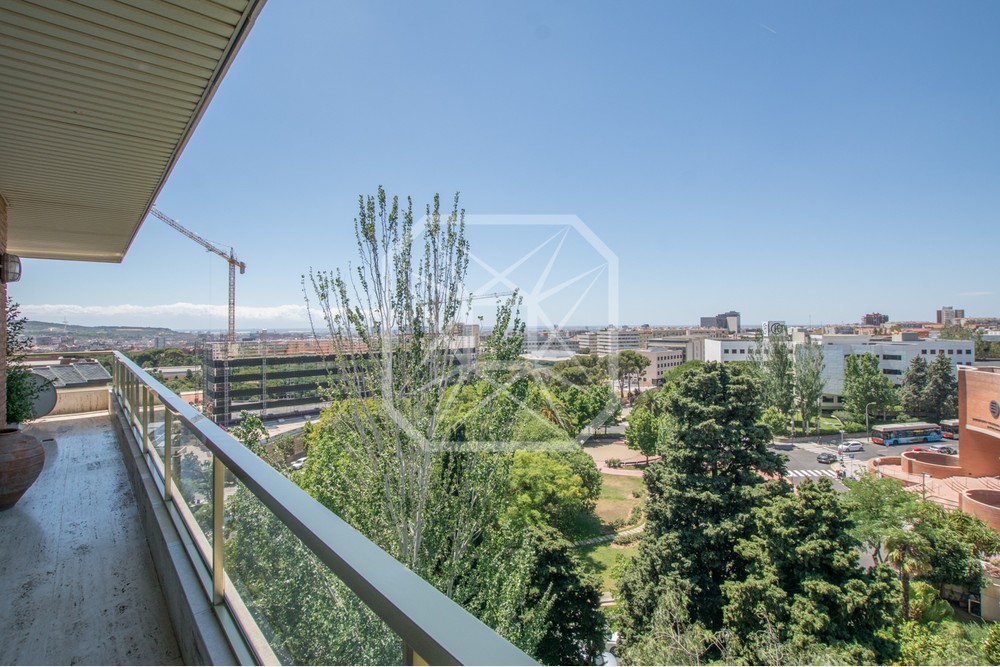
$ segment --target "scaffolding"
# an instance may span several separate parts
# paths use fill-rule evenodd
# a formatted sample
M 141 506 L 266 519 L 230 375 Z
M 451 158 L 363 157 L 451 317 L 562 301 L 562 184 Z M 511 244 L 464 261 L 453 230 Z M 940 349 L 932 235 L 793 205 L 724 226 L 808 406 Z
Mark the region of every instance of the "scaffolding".
M 281 341 L 218 342 L 205 344 L 203 363 L 205 415 L 225 428 L 238 422 L 243 411 L 265 418 L 284 417 L 318 413 L 327 403 L 325 389 L 329 386 L 332 364 L 340 346 L 330 341 L 294 339 Z M 353 344 L 347 352 L 363 352 L 362 346 Z

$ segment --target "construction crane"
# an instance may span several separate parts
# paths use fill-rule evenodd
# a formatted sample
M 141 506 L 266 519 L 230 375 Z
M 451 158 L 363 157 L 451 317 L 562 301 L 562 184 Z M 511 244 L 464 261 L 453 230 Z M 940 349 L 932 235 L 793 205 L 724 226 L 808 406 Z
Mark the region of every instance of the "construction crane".
M 470 295 L 470 300 L 481 300 L 485 299 L 505 297 L 513 295 L 514 291 L 500 291 L 502 292 L 497 292 L 485 294 L 474 294 Z
M 245 273 L 246 264 L 237 259 L 231 247 L 228 253 L 184 227 L 179 223 L 157 209 L 153 207 L 150 213 L 165 223 L 210 251 L 220 256 L 229 263 L 229 290 L 228 313 L 228 343 L 235 343 L 235 271 L 238 266 L 241 275 Z

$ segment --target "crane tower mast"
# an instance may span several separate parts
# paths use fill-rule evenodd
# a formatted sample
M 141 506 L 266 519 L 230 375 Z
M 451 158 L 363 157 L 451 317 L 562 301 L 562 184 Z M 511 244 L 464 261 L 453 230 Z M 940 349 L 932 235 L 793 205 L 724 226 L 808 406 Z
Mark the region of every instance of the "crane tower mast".
M 208 250 L 220 256 L 228 262 L 229 266 L 228 332 L 228 342 L 232 344 L 235 340 L 235 269 L 239 268 L 241 274 L 245 273 L 246 264 L 237 259 L 232 248 L 227 252 L 187 229 L 177 222 L 154 207 L 149 211 L 154 216 Z

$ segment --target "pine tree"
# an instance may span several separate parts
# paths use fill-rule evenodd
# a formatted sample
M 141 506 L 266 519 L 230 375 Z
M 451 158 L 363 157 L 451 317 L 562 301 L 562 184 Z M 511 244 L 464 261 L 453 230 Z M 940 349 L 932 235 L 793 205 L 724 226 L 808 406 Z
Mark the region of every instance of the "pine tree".
M 881 662 L 889 658 L 893 646 L 880 637 L 880 631 L 892 626 L 896 605 L 890 572 L 877 570 L 870 574 L 858 567 L 857 543 L 849 534 L 851 523 L 829 479 L 822 479 L 817 483 L 808 480 L 799 485 L 796 494 L 776 497 L 754 511 L 754 526 L 751 535 L 737 543 L 735 550 L 749 561 L 749 576 L 744 580 L 731 580 L 722 587 L 728 601 L 724 609 L 725 625 L 736 635 L 740 656 L 751 664 L 767 664 L 767 645 L 761 645 L 760 638 L 773 630 L 776 639 L 795 655 L 804 656 L 817 646 L 834 648 L 840 655 L 852 655 Z
M 953 418 L 957 416 L 958 406 L 958 386 L 950 358 L 944 355 L 938 355 L 929 366 L 927 372 L 927 383 L 922 395 L 923 401 L 926 407 L 926 415 L 929 421 L 937 423 L 942 419 Z
M 620 581 L 623 641 L 639 641 L 647 631 L 664 592 L 680 584 L 689 592 L 689 616 L 712 630 L 721 627 L 723 600 L 721 586 L 728 579 L 742 575 L 747 558 L 734 552 L 734 546 L 751 525 L 751 511 L 768 497 L 788 491 L 784 482 L 768 482 L 761 473 L 774 475 L 785 472 L 781 458 L 766 448 L 771 439 L 768 429 L 758 424 L 761 415 L 760 388 L 746 368 L 709 362 L 682 375 L 675 388 L 665 399 L 667 428 L 661 439 L 661 460 L 650 465 L 643 477 L 648 491 L 646 507 L 647 523 L 638 554 Z

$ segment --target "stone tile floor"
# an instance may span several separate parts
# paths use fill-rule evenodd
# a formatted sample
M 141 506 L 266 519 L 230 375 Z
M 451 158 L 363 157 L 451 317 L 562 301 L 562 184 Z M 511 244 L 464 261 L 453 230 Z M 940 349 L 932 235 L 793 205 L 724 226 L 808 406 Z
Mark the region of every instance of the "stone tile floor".
M 146 664 L 165 665 L 183 664 L 157 579 L 111 422 L 106 414 L 95 415 L 48 418 L 27 426 L 25 431 L 43 441 L 47 460 L 39 478 L 14 507 L 0 514 L 0 665 Z

